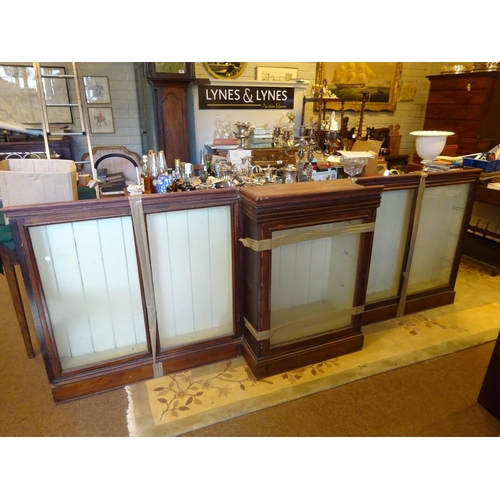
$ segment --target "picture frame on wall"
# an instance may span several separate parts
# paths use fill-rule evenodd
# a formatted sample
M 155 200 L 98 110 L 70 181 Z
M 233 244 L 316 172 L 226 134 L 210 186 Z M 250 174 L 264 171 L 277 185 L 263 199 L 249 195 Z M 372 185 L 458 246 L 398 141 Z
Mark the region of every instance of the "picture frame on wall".
M 298 68 L 290 67 L 280 67 L 260 66 L 256 66 L 256 80 L 263 81 L 269 81 L 284 82 L 293 80 L 297 78 L 298 72 Z
M 362 100 L 361 90 L 368 90 L 368 100 L 365 106 L 365 110 L 382 111 L 395 111 L 397 104 L 397 97 L 402 71 L 402 63 L 396 62 L 371 62 L 367 63 L 361 62 L 352 63 L 346 62 L 318 62 L 316 70 L 316 85 L 323 85 L 325 79 L 328 88 L 334 96 L 345 101 L 345 110 L 360 111 Z M 327 109 L 340 109 L 340 104 L 331 102 L 327 104 Z
M 104 76 L 84 76 L 83 79 L 84 86 L 86 99 L 87 104 L 110 104 L 111 100 L 108 77 Z
M 114 130 L 113 112 L 111 107 L 87 107 L 88 111 L 90 127 L 90 132 L 94 134 L 101 134 L 114 133 L 115 129 Z

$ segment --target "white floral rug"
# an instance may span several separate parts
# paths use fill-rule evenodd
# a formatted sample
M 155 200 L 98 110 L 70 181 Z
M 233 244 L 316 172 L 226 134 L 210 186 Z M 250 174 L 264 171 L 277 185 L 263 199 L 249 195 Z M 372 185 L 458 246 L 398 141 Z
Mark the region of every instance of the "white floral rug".
M 363 350 L 264 379 L 256 380 L 244 360 L 240 357 L 138 383 L 126 388 L 129 402 L 128 417 L 129 434 L 134 437 L 175 436 L 222 421 L 377 374 L 451 353 L 497 339 L 500 326 L 500 276 L 493 277 L 475 264 L 463 260 L 455 288 L 457 292 L 454 304 L 362 327 L 365 338 Z

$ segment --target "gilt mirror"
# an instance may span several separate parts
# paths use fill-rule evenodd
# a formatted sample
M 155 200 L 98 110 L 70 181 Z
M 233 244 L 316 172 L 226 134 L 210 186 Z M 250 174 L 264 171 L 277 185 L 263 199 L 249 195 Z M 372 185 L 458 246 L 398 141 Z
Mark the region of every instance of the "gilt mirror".
M 248 63 L 236 62 L 205 62 L 204 65 L 207 70 L 211 76 L 217 79 L 235 79 L 242 75 Z

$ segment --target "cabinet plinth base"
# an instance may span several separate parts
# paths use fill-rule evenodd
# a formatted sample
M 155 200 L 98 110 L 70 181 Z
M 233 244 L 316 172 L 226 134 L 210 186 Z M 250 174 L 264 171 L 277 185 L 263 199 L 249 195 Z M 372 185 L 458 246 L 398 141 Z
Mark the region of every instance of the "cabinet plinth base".
M 437 291 L 421 297 L 410 297 L 406 302 L 404 311 L 404 315 L 412 314 L 426 310 L 447 305 L 453 304 L 455 299 L 456 292 L 451 289 Z M 365 310 L 362 316 L 362 325 L 367 325 L 373 323 L 395 318 L 397 317 L 398 306 L 398 302 L 391 302 L 385 302 L 369 304 L 365 305 Z
M 117 367 L 97 368 L 94 372 L 71 376 L 52 381 L 51 385 L 54 402 L 61 403 L 78 399 L 95 394 L 121 388 L 128 385 L 154 378 L 152 359 L 148 358 Z M 175 350 L 160 353 L 156 360 L 162 364 L 164 375 L 236 357 L 241 355 L 241 341 L 239 337 L 210 341 L 202 347 L 196 345 L 188 346 Z
M 305 348 L 290 350 L 284 353 L 264 355 L 258 358 L 245 339 L 243 339 L 242 350 L 242 354 L 249 367 L 256 378 L 263 378 L 275 375 L 316 363 L 361 350 L 364 342 L 364 335 L 361 333 L 355 333 L 323 343 Z

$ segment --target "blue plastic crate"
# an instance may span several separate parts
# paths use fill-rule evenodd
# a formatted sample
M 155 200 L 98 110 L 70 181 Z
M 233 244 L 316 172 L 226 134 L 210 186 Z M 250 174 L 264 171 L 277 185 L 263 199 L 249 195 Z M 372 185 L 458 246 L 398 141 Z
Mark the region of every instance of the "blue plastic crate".
M 476 159 L 476 155 L 470 155 L 468 156 L 464 156 L 462 166 L 468 166 L 482 169 L 485 172 L 492 172 L 500 170 L 500 160 L 495 160 L 489 161 Z

